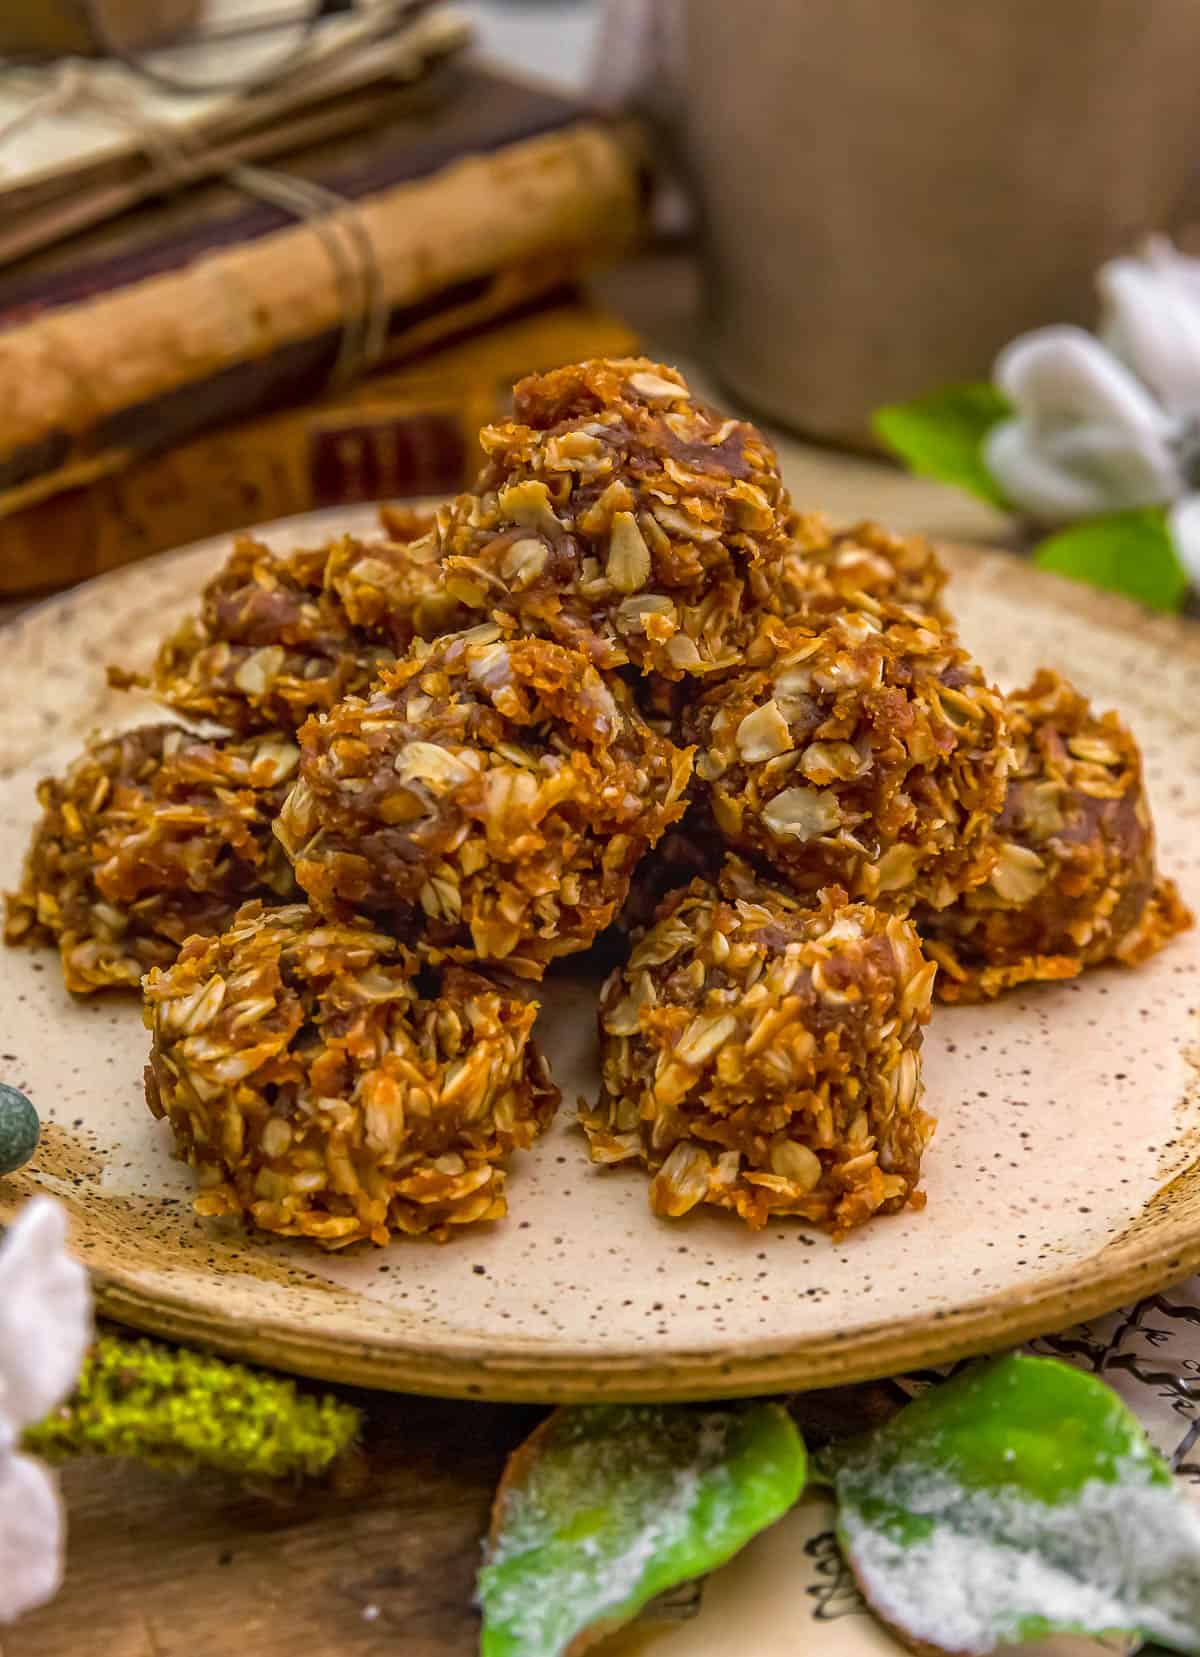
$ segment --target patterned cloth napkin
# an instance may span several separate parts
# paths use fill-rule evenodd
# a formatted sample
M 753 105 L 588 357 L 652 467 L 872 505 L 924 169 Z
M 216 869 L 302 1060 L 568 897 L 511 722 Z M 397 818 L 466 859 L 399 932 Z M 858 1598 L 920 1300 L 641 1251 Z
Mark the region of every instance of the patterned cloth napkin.
M 655 1608 L 665 1620 L 641 1623 L 603 1648 L 612 1657 L 797 1657 L 897 1657 L 906 1649 L 871 1616 L 836 1545 L 833 1508 L 823 1491 L 811 1492 L 781 1523 L 764 1533 L 727 1566 Z M 1140 1418 L 1149 1436 L 1196 1501 L 1200 1504 L 1200 1280 L 1197 1276 L 1170 1292 L 1151 1296 L 1131 1308 L 1031 1343 L 1027 1351 L 1063 1360 L 1102 1377 Z M 1075 1637 L 1059 1637 L 1020 1647 L 1026 1657 L 1111 1657 L 1113 1645 Z M 953 1372 L 950 1368 L 916 1373 L 885 1384 L 909 1397 Z

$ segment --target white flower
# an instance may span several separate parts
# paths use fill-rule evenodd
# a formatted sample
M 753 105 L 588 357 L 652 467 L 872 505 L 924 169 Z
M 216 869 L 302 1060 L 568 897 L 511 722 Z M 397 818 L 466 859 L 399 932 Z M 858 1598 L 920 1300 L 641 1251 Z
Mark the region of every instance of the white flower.
M 17 1449 L 23 1430 L 45 1418 L 73 1389 L 92 1333 L 91 1300 L 86 1271 L 66 1253 L 66 1223 L 62 1209 L 49 1198 L 37 1197 L 25 1206 L 0 1247 L 0 1625 L 49 1600 L 59 1590 L 62 1574 L 64 1523 L 56 1482 L 42 1464 Z
M 985 440 L 984 461 L 1008 499 L 1045 524 L 1063 524 L 1107 512 L 1158 504 L 1173 497 L 1181 487 L 1170 443 L 1171 422 L 1133 375 L 1099 341 L 1081 329 L 1055 326 L 1022 337 L 1003 350 L 995 365 L 994 380 L 1017 411 L 1017 417 L 994 426 Z
M 1191 510 L 1192 491 L 1200 481 L 1200 262 L 1183 256 L 1165 239 L 1155 238 L 1139 257 L 1117 259 L 1103 267 L 1096 278 L 1104 310 L 1100 339 L 1076 327 L 1048 327 L 1020 337 L 999 354 L 993 379 L 1015 408 L 1015 417 L 995 425 L 985 440 L 984 461 L 1009 502 L 1051 527 L 1114 512 L 1160 505 L 1172 507 L 1169 522 L 1176 548 L 1192 579 L 1200 583 L 1200 509 Z

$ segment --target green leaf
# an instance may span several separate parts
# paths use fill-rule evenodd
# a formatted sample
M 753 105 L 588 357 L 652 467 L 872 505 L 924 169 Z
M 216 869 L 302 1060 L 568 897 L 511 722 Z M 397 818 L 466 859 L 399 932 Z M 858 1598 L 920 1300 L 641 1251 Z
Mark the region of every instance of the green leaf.
M 716 1568 L 792 1507 L 804 1487 L 806 1459 L 802 1439 L 784 1409 L 773 1403 L 741 1408 L 704 1409 L 614 1405 L 558 1410 L 518 1450 L 509 1463 L 497 1499 L 488 1554 L 478 1582 L 483 1613 L 482 1657 L 551 1657 L 577 1651 L 628 1621 L 657 1594 Z
M 981 458 L 983 440 L 990 428 L 1013 412 L 1005 396 L 989 383 L 949 386 L 909 403 L 882 407 L 875 412 L 872 424 L 876 434 L 912 471 L 964 488 L 991 504 L 1005 509 L 1008 505 Z
M 1152 608 L 1174 612 L 1181 607 L 1189 583 L 1174 549 L 1163 508 L 1147 508 L 1100 517 L 1056 533 L 1039 543 L 1033 555 L 1038 566 L 1079 581 L 1124 594 Z
M 1200 1514 L 1181 1492 L 1135 1419 L 1104 1382 L 1055 1360 L 1015 1355 L 978 1365 L 922 1395 L 874 1433 L 833 1450 L 824 1460 L 838 1499 L 838 1537 L 865 1597 L 877 1615 L 909 1641 L 958 1653 L 986 1653 L 1003 1643 L 1059 1633 L 1140 1636 L 1184 1653 L 1200 1653 Z

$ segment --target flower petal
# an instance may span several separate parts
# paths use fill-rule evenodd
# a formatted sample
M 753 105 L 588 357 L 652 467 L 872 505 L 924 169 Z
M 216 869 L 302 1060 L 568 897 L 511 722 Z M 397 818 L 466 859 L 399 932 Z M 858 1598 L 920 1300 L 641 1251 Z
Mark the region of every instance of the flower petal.
M 1143 257 L 1151 267 L 1158 270 L 1169 269 L 1174 280 L 1195 305 L 1200 306 L 1200 260 L 1186 255 L 1179 251 L 1169 236 L 1155 234 L 1146 238 L 1143 249 Z
M 983 460 L 1008 501 L 1046 525 L 1067 524 L 1106 513 L 1162 503 L 1175 495 L 1180 485 L 1168 449 L 1157 434 L 1147 431 L 1140 434 L 1093 423 L 1059 429 L 1041 430 L 1029 422 L 1014 419 L 994 427 L 984 439 Z
M 63 1211 L 51 1198 L 39 1197 L 27 1203 L 0 1246 L 0 1420 L 18 1430 L 39 1421 L 68 1394 L 76 1381 L 91 1334 L 91 1296 L 86 1271 L 66 1253 L 66 1223 Z
M 1108 424 L 1130 432 L 1152 431 L 1160 435 L 1169 427 L 1166 417 L 1136 378 L 1104 345 L 1080 328 L 1060 326 L 1041 329 L 1016 338 L 998 355 L 993 372 L 994 381 L 1015 406 L 1019 414 L 1040 428 L 1070 425 L 1083 421 Z
M 1103 266 L 1096 279 L 1104 310 L 1102 333 L 1111 346 L 1172 413 L 1195 412 L 1200 404 L 1200 265 L 1178 253 L 1168 241 L 1159 238 L 1143 258 L 1119 258 Z
M 65 1530 L 62 1507 L 54 1478 L 38 1461 L 23 1455 L 0 1456 L 0 1624 L 7 1623 L 52 1599 L 62 1583 Z
M 1170 449 L 1159 434 L 1148 431 L 1135 434 L 1107 425 L 1083 423 L 1050 435 L 1046 446 L 1058 464 L 1084 478 L 1091 478 L 1105 490 L 1111 510 L 1125 510 L 1166 503 L 1182 491 L 1182 481 Z
M 1193 494 L 1183 498 L 1172 508 L 1168 516 L 1168 526 L 1175 549 L 1180 561 L 1193 585 L 1200 588 L 1200 495 Z

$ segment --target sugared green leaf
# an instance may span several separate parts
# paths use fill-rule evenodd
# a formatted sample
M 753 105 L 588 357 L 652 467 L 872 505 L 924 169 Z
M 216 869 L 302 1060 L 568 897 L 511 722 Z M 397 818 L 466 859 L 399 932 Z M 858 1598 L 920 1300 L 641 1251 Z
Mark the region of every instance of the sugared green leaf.
M 1000 1644 L 1062 1633 L 1139 1635 L 1188 1654 L 1200 1653 L 1200 1514 L 1181 1492 L 1134 1417 L 1103 1382 L 1055 1360 L 1016 1355 L 981 1364 L 920 1396 L 883 1427 L 827 1455 L 824 1466 L 837 1495 L 839 1539 L 866 1599 L 878 1616 L 910 1641 L 958 1653 L 987 1653 Z
M 739 1408 L 604 1406 L 560 1410 L 548 1419 L 512 1457 L 498 1494 L 487 1558 L 478 1583 L 484 1618 L 482 1657 L 552 1657 L 577 1651 L 629 1620 L 657 1594 L 719 1566 L 793 1505 L 804 1487 L 806 1457 L 801 1437 L 785 1411 L 772 1403 Z
M 988 383 L 949 386 L 909 403 L 882 407 L 873 415 L 873 427 L 879 439 L 913 471 L 964 488 L 991 504 L 1004 508 L 1007 504 L 982 459 L 982 441 L 993 425 L 1011 415 L 1011 407 L 1004 395 Z
M 1172 543 L 1165 514 L 1162 508 L 1149 508 L 1109 515 L 1063 530 L 1042 541 L 1034 551 L 1036 564 L 1072 579 L 1126 595 L 1151 608 L 1174 612 L 1181 607 L 1189 582 Z

